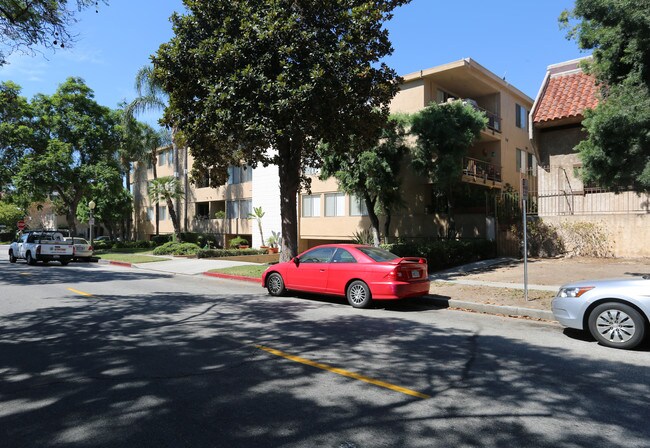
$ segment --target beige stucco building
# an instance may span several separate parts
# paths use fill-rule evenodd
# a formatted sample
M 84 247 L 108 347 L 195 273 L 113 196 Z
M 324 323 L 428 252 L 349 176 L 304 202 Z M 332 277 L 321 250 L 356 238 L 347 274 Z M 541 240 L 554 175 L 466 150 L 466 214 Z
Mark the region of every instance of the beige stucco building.
M 488 118 L 488 128 L 482 131 L 480 139 L 470 150 L 463 163 L 463 182 L 482 192 L 512 188 L 518 192 L 521 177 L 529 177 L 534 191 L 536 168 L 536 162 L 527 132 L 527 119 L 534 100 L 472 59 L 464 59 L 455 62 L 405 75 L 399 92 L 390 105 L 391 112 L 416 113 L 432 102 L 442 103 L 456 99 L 463 100 L 484 112 Z M 312 175 L 311 194 L 302 193 L 299 203 L 300 250 L 325 242 L 353 239 L 353 234 L 370 229 L 370 222 L 358 200 L 340 192 L 335 179 L 320 180 L 316 172 Z M 408 165 L 403 168 L 402 196 L 406 206 L 391 219 L 392 237 L 419 239 L 446 235 L 449 230 L 447 220 L 436 203 L 430 182 L 414 173 Z M 478 210 L 469 208 L 456 215 L 456 227 L 454 233 L 462 237 L 495 237 L 494 219 L 486 214 L 485 206 Z

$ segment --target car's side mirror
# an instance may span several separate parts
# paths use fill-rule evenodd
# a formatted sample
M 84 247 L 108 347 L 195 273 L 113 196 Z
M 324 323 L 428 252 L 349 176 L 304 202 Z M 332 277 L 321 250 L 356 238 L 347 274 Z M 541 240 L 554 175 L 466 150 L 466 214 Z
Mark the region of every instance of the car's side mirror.
M 294 264 L 295 264 L 297 268 L 298 267 L 300 263 L 300 261 L 299 257 L 295 256 L 292 260 Z

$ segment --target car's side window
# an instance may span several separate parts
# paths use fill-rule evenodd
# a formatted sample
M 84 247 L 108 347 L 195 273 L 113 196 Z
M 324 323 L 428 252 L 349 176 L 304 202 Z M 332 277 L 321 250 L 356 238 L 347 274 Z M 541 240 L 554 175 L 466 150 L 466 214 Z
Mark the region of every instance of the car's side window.
M 334 252 L 335 248 L 316 248 L 316 249 L 309 251 L 300 257 L 300 263 L 326 263 L 330 261 Z
M 332 259 L 333 264 L 334 263 L 354 263 L 358 262 L 356 260 L 350 252 L 344 249 L 338 248 Z

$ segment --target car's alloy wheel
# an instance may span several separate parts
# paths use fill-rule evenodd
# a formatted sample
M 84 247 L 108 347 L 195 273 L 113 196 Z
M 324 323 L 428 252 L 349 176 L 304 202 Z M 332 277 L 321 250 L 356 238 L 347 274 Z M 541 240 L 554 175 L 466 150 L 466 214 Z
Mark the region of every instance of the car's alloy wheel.
M 267 279 L 267 289 L 270 294 L 274 296 L 280 296 L 284 294 L 285 290 L 284 283 L 281 275 L 274 272 L 269 275 Z
M 599 305 L 592 311 L 589 317 L 589 329 L 592 335 L 602 344 L 611 347 L 627 349 L 633 348 L 641 342 L 644 336 L 645 330 L 645 324 L 643 318 L 637 310 L 628 305 L 621 303 L 612 302 Z
M 353 307 L 358 308 L 366 308 L 370 305 L 371 301 L 371 296 L 370 291 L 367 285 L 363 281 L 356 280 L 351 283 L 348 287 L 346 293 L 346 297 L 348 301 Z

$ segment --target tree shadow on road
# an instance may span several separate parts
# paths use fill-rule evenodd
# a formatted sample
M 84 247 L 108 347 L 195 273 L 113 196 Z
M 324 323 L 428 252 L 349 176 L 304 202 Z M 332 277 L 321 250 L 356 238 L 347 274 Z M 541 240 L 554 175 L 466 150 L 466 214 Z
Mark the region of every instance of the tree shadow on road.
M 536 346 L 508 337 L 421 323 L 398 317 L 377 317 L 377 313 L 355 310 L 335 300 L 325 311 L 321 301 L 220 294 L 194 295 L 160 292 L 144 295 L 108 295 L 74 299 L 87 301 L 84 306 L 47 308 L 5 316 L 0 322 L 0 437 L 6 447 L 211 446 L 235 447 L 282 446 L 430 446 L 615 446 L 621 433 L 629 447 L 649 439 L 650 366 L 627 364 L 623 383 L 615 353 L 611 359 L 589 359 L 558 348 Z M 277 357 L 259 349 L 258 344 L 416 390 L 431 396 L 426 401 Z M 602 426 L 603 431 L 590 430 L 586 423 Z M 431 309 L 444 320 L 448 311 Z

